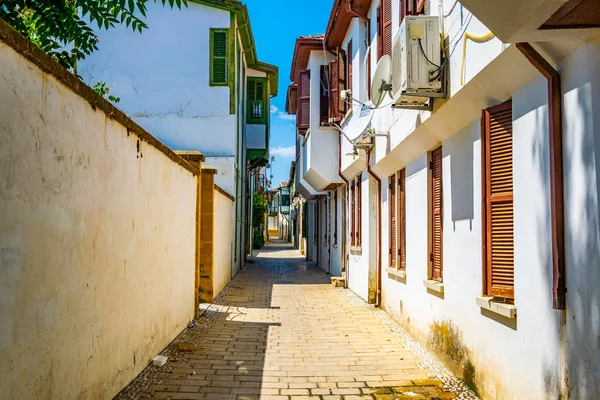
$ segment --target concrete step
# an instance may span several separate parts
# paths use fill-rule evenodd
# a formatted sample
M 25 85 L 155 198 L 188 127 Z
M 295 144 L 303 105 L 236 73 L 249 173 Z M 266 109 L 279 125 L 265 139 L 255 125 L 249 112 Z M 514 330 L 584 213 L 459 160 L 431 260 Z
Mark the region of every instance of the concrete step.
M 345 278 L 337 277 L 331 277 L 331 282 L 334 287 L 341 287 L 341 288 L 345 287 Z

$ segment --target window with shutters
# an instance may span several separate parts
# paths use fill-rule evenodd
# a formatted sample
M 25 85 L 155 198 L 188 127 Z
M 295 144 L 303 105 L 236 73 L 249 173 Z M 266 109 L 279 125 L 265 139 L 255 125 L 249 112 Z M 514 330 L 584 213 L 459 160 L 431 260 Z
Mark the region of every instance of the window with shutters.
M 356 207 L 355 186 L 354 180 L 350 180 L 349 185 L 350 185 L 349 189 L 350 213 L 350 243 L 352 247 L 356 245 L 355 237 L 356 227 L 356 220 L 354 216 Z
M 383 8 L 381 4 L 377 9 L 377 51 L 378 49 L 377 56 L 377 60 L 379 60 L 383 55 L 383 17 L 382 12 Z M 384 0 L 382 0 L 383 3 Z
M 443 207 L 442 174 L 442 146 L 431 152 L 430 170 L 431 169 L 430 179 L 431 195 L 431 252 L 430 256 L 431 268 L 431 279 L 442 282 L 443 278 Z
M 390 267 L 406 270 L 406 208 L 405 185 L 405 177 L 406 179 L 405 168 L 395 174 L 389 177 L 389 224 L 390 228 L 389 237 L 390 247 L 389 251 L 390 257 Z
M 484 259 L 485 292 L 488 296 L 514 299 L 514 222 L 513 199 L 513 151 L 512 102 L 510 101 L 483 111 L 482 122 L 483 133 L 482 138 L 484 189 L 483 195 L 484 205 L 483 229 Z
M 362 242 L 362 223 L 361 219 L 362 211 L 362 184 L 361 174 L 350 181 L 350 191 L 351 225 L 351 246 L 360 247 Z
M 337 246 L 338 228 L 338 191 L 339 190 L 335 189 L 333 195 L 333 210 L 334 218 L 333 225 L 334 223 L 333 230 L 333 244 Z
M 338 89 L 337 108 L 337 112 L 340 117 L 343 118 L 346 112 L 347 108 L 346 100 L 342 99 L 341 92 L 347 89 L 347 77 L 346 73 L 347 67 L 347 57 L 346 52 L 342 49 L 338 49 L 337 61 L 338 71 Z
M 347 83 L 347 88 L 352 91 L 353 85 L 352 81 L 353 71 L 353 42 L 354 41 L 350 40 L 347 47 L 347 78 L 348 76 Z
M 305 133 L 310 127 L 310 97 L 311 81 L 310 70 L 304 70 L 299 73 L 297 98 L 297 127 L 301 133 Z
M 379 59 L 384 55 L 392 56 L 392 0 L 382 0 L 382 5 L 380 8 L 381 15 L 379 19 L 381 28 L 380 27 L 381 39 L 380 51 L 378 57 Z
M 389 212 L 389 241 L 390 245 L 389 254 L 389 263 L 391 268 L 397 268 L 397 209 L 396 174 L 389 176 L 389 198 L 388 202 Z
M 210 86 L 227 86 L 229 82 L 228 79 L 228 41 L 229 29 L 210 29 L 210 69 L 209 73 L 210 77 Z
M 337 49 L 336 59 L 329 64 L 329 120 L 333 122 L 339 122 L 344 116 L 346 112 L 346 101 L 341 98 L 341 91 L 346 90 L 347 66 L 347 59 L 346 52 L 342 49 Z
M 357 208 L 356 212 L 357 226 L 357 246 L 362 246 L 362 174 L 359 174 L 355 181 L 357 190 L 356 191 L 356 202 Z
M 320 125 L 328 125 L 329 115 L 329 83 L 328 74 L 329 76 L 328 66 L 324 65 L 325 66 L 321 66 L 320 75 L 320 85 L 319 89 L 320 95 Z
M 266 113 L 267 101 L 267 94 L 266 90 L 267 82 L 265 78 L 253 78 L 249 77 L 247 84 L 247 122 L 250 124 L 266 124 L 267 112 Z
M 401 25 L 406 16 L 415 15 L 419 14 L 424 13 L 425 9 L 426 0 L 399 0 L 400 16 L 399 21 Z

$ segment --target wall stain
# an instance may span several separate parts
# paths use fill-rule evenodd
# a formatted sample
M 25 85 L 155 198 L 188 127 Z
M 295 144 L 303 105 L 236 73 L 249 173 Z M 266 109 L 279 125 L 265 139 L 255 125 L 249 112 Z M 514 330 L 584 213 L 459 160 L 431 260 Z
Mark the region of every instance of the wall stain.
M 471 359 L 471 351 L 464 345 L 462 332 L 450 321 L 434 321 L 430 326 L 430 342 L 434 347 L 445 354 L 463 369 L 463 381 L 478 395 L 477 374 L 475 366 Z

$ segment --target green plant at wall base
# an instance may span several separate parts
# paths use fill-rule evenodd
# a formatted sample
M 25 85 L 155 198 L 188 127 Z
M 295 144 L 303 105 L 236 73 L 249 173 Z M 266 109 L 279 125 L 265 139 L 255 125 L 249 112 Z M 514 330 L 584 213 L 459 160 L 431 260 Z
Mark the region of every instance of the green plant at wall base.
M 106 87 L 106 83 L 102 81 L 100 81 L 95 84 L 93 88 L 94 91 L 101 96 L 104 97 L 108 98 L 111 102 L 116 103 L 120 102 L 120 98 L 109 94 L 110 93 L 110 89 Z
M 263 232 L 258 229 L 254 231 L 253 238 L 253 245 L 254 249 L 260 249 L 264 246 L 265 242 Z
M 253 197 L 253 217 L 252 226 L 255 228 L 259 228 L 264 222 L 264 216 L 267 210 L 268 201 L 265 194 L 255 193 Z
M 268 201 L 265 193 L 254 193 L 253 198 L 252 220 L 253 234 L 253 249 L 259 249 L 264 246 L 264 242 L 263 227 L 265 214 L 267 213 L 268 207 Z
M 125 25 L 135 31 L 141 32 L 149 27 L 143 20 L 146 16 L 148 1 L 159 1 L 164 5 L 168 3 L 170 7 L 187 5 L 187 0 L 30 0 L 3 0 L 0 4 L 0 18 L 7 22 L 56 60 L 64 67 L 74 71 L 78 60 L 82 60 L 98 48 L 98 39 L 90 25 L 95 23 L 99 29 L 107 30 L 118 25 Z
M 200 264 L 200 280 L 205 279 L 205 280 L 209 280 L 211 279 L 211 275 L 207 275 L 205 269 L 204 264 Z M 202 297 L 202 295 L 207 292 L 202 288 L 201 284 L 198 290 L 200 294 L 200 303 L 204 303 L 208 301 Z

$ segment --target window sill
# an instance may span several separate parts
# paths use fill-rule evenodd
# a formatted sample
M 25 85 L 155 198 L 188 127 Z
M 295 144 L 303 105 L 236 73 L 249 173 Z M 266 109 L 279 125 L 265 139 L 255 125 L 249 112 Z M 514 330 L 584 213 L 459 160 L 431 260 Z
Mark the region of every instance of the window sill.
M 358 246 L 351 246 L 350 249 L 350 253 L 355 255 L 359 255 L 362 254 L 362 247 Z
M 441 282 L 434 280 L 424 280 L 423 283 L 426 288 L 433 291 L 440 293 L 444 293 L 444 284 Z
M 393 268 L 386 268 L 386 272 L 390 275 L 392 275 L 402 279 L 406 279 L 406 271 Z
M 494 301 L 494 297 L 482 296 L 478 296 L 476 299 L 476 303 L 479 307 L 500 315 L 510 319 L 516 318 L 517 314 L 517 309 L 515 305 L 504 303 Z

